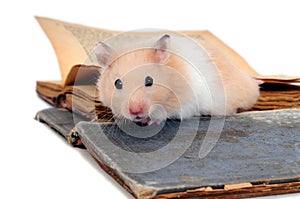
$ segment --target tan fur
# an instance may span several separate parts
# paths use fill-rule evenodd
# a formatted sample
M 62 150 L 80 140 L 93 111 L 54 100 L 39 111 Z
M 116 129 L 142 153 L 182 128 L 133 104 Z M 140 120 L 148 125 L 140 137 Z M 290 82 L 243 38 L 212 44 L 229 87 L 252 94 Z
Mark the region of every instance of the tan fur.
M 143 50 L 138 50 L 124 54 L 116 59 L 104 72 L 99 80 L 98 85 L 102 102 L 106 105 L 112 108 L 115 113 L 124 115 L 126 118 L 131 119 L 129 111 L 129 106 L 133 103 L 141 103 L 145 106 L 144 109 L 145 114 L 148 114 L 150 107 L 154 104 L 159 104 L 166 108 L 167 112 L 172 112 L 172 110 L 177 110 L 182 102 L 186 98 L 178 99 L 178 96 L 184 96 L 189 97 L 188 92 L 189 88 L 188 81 L 189 76 L 184 68 L 185 64 L 183 64 L 184 61 L 176 56 L 171 55 L 166 65 L 154 65 L 153 54 L 153 49 L 145 49 Z M 144 85 L 144 80 L 147 75 L 153 76 L 154 80 L 154 84 L 152 87 L 145 90 Z M 123 80 L 124 88 L 120 92 L 123 94 L 118 94 L 118 90 L 114 89 L 114 81 L 119 78 Z M 172 84 L 171 88 L 168 86 Z
M 227 56 L 220 51 L 214 48 L 214 46 L 204 42 L 199 43 L 209 52 L 211 60 L 216 66 L 223 84 L 225 91 L 227 103 L 226 104 L 226 113 L 229 114 L 236 113 L 237 109 L 241 109 L 245 110 L 250 109 L 257 100 L 259 96 L 259 87 L 257 82 L 249 76 L 244 73 L 229 60 Z

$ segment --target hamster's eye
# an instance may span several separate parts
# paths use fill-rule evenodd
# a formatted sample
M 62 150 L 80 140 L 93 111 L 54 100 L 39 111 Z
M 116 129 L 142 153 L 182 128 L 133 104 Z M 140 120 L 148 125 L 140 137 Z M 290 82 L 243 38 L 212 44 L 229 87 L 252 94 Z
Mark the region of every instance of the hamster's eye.
M 145 86 L 148 87 L 152 86 L 153 84 L 153 78 L 149 76 L 148 75 L 145 79 Z
M 123 85 L 122 81 L 119 79 L 117 79 L 114 84 L 117 90 L 118 89 L 122 89 Z

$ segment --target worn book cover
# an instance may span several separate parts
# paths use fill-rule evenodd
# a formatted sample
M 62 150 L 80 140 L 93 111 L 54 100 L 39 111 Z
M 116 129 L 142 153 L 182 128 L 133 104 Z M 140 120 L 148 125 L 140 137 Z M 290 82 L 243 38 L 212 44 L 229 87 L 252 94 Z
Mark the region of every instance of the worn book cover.
M 80 116 L 74 116 L 72 112 L 65 109 L 52 108 L 40 111 L 36 114 L 36 119 L 48 125 L 59 133 L 75 146 L 86 148 L 104 170 L 136 198 L 242 198 L 300 192 L 300 152 L 299 145 L 300 113 L 299 109 L 287 109 L 272 111 L 253 111 L 223 118 L 197 117 L 189 120 L 179 121 L 168 120 L 158 133 L 154 136 L 146 138 L 134 136 L 121 129 L 114 123 L 102 122 L 91 122 L 81 117 L 80 121 L 74 121 Z M 209 131 L 211 123 L 218 123 L 223 122 L 223 130 L 218 133 Z M 207 153 L 206 149 L 211 149 L 205 157 L 202 153 Z M 217 142 L 211 141 L 217 138 Z

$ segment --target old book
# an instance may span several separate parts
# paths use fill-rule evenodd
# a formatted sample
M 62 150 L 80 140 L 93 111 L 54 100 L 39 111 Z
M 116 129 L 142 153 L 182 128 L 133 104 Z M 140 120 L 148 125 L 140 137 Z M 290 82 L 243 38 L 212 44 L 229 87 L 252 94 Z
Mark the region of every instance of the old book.
M 93 63 L 93 58 L 90 53 L 95 44 L 121 32 L 93 28 L 40 17 L 36 17 L 54 47 L 59 62 L 61 73 L 61 81 L 38 81 L 36 89 L 39 96 L 54 106 L 59 107 L 40 111 L 36 114 L 36 119 L 46 124 L 66 138 L 72 145 L 86 148 L 104 170 L 109 174 L 136 198 L 239 198 L 300 192 L 299 153 L 299 140 L 300 118 L 299 109 L 287 109 L 272 111 L 251 111 L 232 116 L 216 118 L 212 117 L 198 117 L 182 121 L 167 120 L 165 124 L 156 134 L 149 138 L 139 137 L 136 130 L 125 131 L 113 122 L 109 122 L 113 118 L 110 110 L 102 105 L 101 101 L 98 97 L 95 82 L 99 74 L 99 67 Z M 219 61 L 228 60 L 248 74 L 263 81 L 260 98 L 252 110 L 276 109 L 300 106 L 300 100 L 299 77 L 271 76 L 261 76 L 247 64 L 245 60 L 229 47 L 208 31 L 180 31 L 195 40 L 200 39 L 208 42 L 219 56 Z M 209 131 L 211 122 L 223 121 L 220 131 Z M 153 33 L 142 32 L 138 33 L 134 32 L 128 38 L 143 37 Z M 153 153 L 158 152 L 168 146 L 171 151 L 165 151 L 161 154 Z M 170 157 L 177 157 L 169 162 L 163 162 Z M 177 142 L 172 146 L 172 140 Z
M 269 110 L 287 108 L 295 107 L 300 107 L 300 77 L 290 77 L 282 75 L 280 76 L 259 76 L 256 78 L 263 80 L 265 83 L 261 85 L 260 96 L 257 102 L 253 107 L 254 110 Z
M 38 81 L 36 87 L 37 92 L 40 97 L 53 105 L 60 107 L 65 107 L 93 119 L 102 119 L 107 120 L 111 119 L 111 115 L 110 110 L 102 106 L 101 99 L 97 99 L 97 90 L 95 86 L 95 81 L 99 75 L 99 66 L 95 65 L 93 58 L 90 53 L 97 42 L 107 39 L 121 33 L 118 31 L 113 31 L 89 27 L 60 21 L 41 17 L 36 17 L 39 23 L 48 37 L 56 53 L 60 68 L 61 74 L 61 80 L 57 81 Z M 252 110 L 265 110 L 296 107 L 300 107 L 300 77 L 272 76 L 261 76 L 252 68 L 248 64 L 241 56 L 214 35 L 208 31 L 178 31 L 182 34 L 196 41 L 200 40 L 208 42 L 206 50 L 210 53 L 214 54 L 219 59 L 214 64 L 221 64 L 227 61 L 238 67 L 246 73 L 256 78 L 264 81 L 261 91 L 261 95 L 257 103 L 253 106 Z M 147 37 L 150 35 L 163 34 L 162 32 L 131 32 L 126 34 L 124 39 L 131 39 Z M 120 45 L 122 45 L 122 41 L 119 41 Z
M 79 121 L 74 121 L 73 113 L 65 109 L 51 108 L 38 112 L 36 118 L 58 132 L 70 141 L 74 145 L 86 148 L 104 170 L 116 180 L 123 187 L 136 198 L 142 199 L 159 198 L 226 198 L 230 199 L 237 198 L 244 198 L 300 192 L 300 162 L 299 149 L 300 109 L 287 109 L 272 111 L 252 111 L 222 118 L 198 117 L 182 121 L 167 121 L 163 128 L 152 137 L 144 138 L 133 136 L 117 127 L 115 123 L 108 123 L 90 122 L 85 120 Z M 211 122 L 224 122 L 222 131 L 218 133 L 209 131 Z M 203 149 L 209 145 L 213 146 L 201 156 Z M 210 142 L 213 138 L 217 138 L 216 142 Z

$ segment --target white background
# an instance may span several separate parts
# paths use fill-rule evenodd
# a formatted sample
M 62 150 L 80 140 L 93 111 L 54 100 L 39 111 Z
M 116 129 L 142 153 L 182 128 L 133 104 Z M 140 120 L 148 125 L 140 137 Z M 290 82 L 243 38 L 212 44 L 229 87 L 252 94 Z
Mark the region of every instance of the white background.
M 161 28 L 175 30 L 190 29 L 195 30 L 208 29 L 243 56 L 255 70 L 264 75 L 275 74 L 300 75 L 300 49 L 300 4 L 295 0 L 242 0 L 176 1 L 122 1 L 118 2 L 113 0 L 101 1 L 93 1 L 87 0 L 75 2 L 58 0 L 46 1 L 37 1 L 31 0 L 21 1 L 12 0 L 0 3 L 0 24 L 1 76 L 0 80 L 1 92 L 1 105 L 0 113 L 1 117 L 0 172 L 0 198 L 103 198 L 132 198 L 126 192 L 105 173 L 100 169 L 85 151 L 70 147 L 61 137 L 33 119 L 36 112 L 49 106 L 37 97 L 35 90 L 35 80 L 43 80 L 60 79 L 59 69 L 54 52 L 48 40 L 35 20 L 34 15 L 44 16 L 81 24 L 108 29 L 123 30 L 129 30 L 141 28 Z M 271 198 L 300 198 L 299 194 L 287 196 L 273 197 Z

